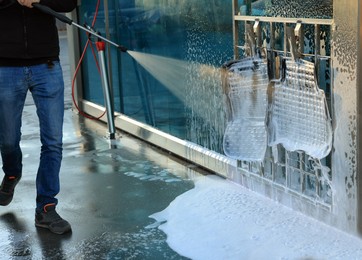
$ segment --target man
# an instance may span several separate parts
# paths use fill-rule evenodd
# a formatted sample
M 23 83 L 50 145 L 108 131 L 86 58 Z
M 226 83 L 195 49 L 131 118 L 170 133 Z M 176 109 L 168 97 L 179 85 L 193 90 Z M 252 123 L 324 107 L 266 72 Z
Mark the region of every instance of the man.
M 21 130 L 21 118 L 27 91 L 31 92 L 37 111 L 40 128 L 41 149 L 39 166 L 36 179 L 37 194 L 36 199 L 35 226 L 45 228 L 56 234 L 63 234 L 72 230 L 70 224 L 59 216 L 55 209 L 58 202 L 55 197 L 59 192 L 59 174 L 62 157 L 62 135 L 64 108 L 64 87 L 62 71 L 59 61 L 59 41 L 55 18 L 41 12 L 32 6 L 33 3 L 39 3 L 49 7 L 58 12 L 71 12 L 76 6 L 76 0 L 0 0 L 0 148 L 3 166 L 4 176 L 0 189 L 0 205 L 5 206 L 12 201 L 14 190 L 22 175 L 22 152 L 20 148 Z M 1 8 L 2 2 L 5 7 Z

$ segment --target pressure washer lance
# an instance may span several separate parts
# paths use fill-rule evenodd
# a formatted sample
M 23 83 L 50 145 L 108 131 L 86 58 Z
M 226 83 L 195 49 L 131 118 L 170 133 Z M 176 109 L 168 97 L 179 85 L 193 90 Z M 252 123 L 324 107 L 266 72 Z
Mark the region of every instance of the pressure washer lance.
M 91 30 L 80 25 L 76 23 L 71 19 L 66 16 L 59 13 L 46 6 L 36 3 L 32 3 L 33 7 L 45 13 L 53 16 L 59 20 L 70 25 L 73 25 L 83 30 L 112 45 L 116 47 L 123 52 L 127 52 L 127 48 L 114 42 L 113 42 L 106 38 Z
M 101 77 L 104 97 L 107 114 L 107 122 L 109 130 L 109 138 L 114 141 L 115 137 L 115 133 L 116 131 L 114 121 L 114 112 L 113 105 L 111 97 L 111 92 L 110 87 L 108 81 L 107 69 L 106 68 L 104 50 L 105 52 L 105 46 L 104 41 L 116 47 L 123 52 L 127 52 L 127 49 L 123 46 L 115 43 L 103 37 L 94 31 L 90 27 L 86 28 L 75 23 L 69 18 L 63 15 L 56 12 L 50 8 L 46 6 L 40 4 L 34 3 L 33 7 L 45 13 L 53 16 L 61 21 L 70 25 L 73 25 L 87 32 L 92 35 L 94 35 L 99 39 L 96 43 L 100 65 Z

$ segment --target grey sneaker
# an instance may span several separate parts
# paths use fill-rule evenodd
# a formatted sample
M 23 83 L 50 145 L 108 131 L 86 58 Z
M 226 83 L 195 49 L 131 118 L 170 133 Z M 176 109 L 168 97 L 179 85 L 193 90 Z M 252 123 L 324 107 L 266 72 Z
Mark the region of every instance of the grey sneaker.
M 1 184 L 0 189 L 0 205 L 3 206 L 7 206 L 12 201 L 14 193 L 15 186 L 17 185 L 20 180 L 21 177 L 9 176 L 7 176 L 5 175 Z
M 62 219 L 56 211 L 55 208 L 55 204 L 48 204 L 44 206 L 43 211 L 39 212 L 36 212 L 35 217 L 35 226 L 37 227 L 46 228 L 50 230 L 52 232 L 56 234 L 63 234 L 71 231 L 71 226 L 66 220 Z

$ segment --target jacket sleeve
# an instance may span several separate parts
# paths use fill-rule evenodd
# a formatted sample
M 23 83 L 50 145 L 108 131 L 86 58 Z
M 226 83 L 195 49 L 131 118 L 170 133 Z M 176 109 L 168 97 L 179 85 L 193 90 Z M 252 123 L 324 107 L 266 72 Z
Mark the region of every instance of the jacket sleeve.
M 62 13 L 70 12 L 77 7 L 77 0 L 40 0 L 40 4 L 50 7 L 52 9 L 57 12 L 64 12 Z

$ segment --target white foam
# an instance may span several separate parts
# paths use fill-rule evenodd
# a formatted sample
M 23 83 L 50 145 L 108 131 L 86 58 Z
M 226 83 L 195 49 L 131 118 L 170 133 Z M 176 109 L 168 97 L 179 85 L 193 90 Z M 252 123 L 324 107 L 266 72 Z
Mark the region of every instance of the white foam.
M 167 234 L 167 242 L 171 248 L 180 254 L 195 260 L 200 259 L 216 260 L 223 259 L 316 259 L 362 259 L 362 240 L 333 228 L 272 201 L 229 181 L 213 176 L 208 176 L 197 179 L 195 188 L 179 196 L 164 210 L 151 216 L 158 223 L 165 222 L 158 227 Z

